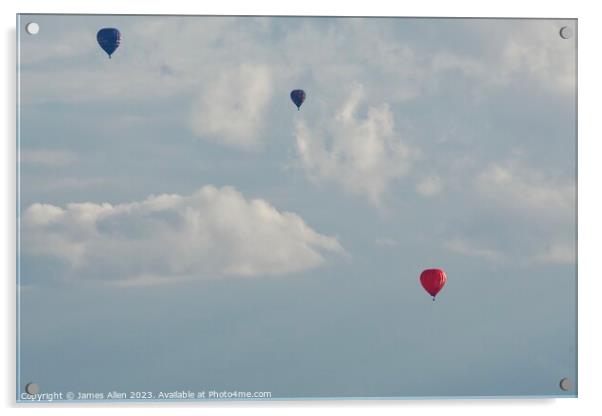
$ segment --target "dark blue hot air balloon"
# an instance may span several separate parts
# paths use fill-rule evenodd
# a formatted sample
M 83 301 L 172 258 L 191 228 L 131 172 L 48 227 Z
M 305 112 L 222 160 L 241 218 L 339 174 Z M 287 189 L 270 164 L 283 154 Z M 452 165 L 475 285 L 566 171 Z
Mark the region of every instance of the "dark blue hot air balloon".
M 293 90 L 290 94 L 291 99 L 297 107 L 298 109 L 299 110 L 306 97 L 306 95 L 304 91 L 300 89 L 295 89 L 297 90 Z
M 97 34 L 97 41 L 101 48 L 108 54 L 109 58 L 111 58 L 111 56 L 120 45 L 121 35 L 118 29 L 114 28 L 104 28 L 99 30 Z

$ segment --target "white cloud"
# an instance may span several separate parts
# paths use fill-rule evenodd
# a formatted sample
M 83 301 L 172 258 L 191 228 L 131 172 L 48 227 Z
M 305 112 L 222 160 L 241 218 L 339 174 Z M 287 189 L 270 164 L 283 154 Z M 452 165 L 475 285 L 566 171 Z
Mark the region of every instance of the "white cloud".
M 504 250 L 497 248 L 491 248 L 465 238 L 459 237 L 456 237 L 444 242 L 443 247 L 452 252 L 471 257 L 479 258 L 492 263 L 511 262 L 516 265 L 549 264 L 570 264 L 576 262 L 576 251 L 574 246 L 569 243 L 555 242 L 545 244 L 545 240 L 540 240 L 538 244 L 543 244 L 546 246 L 542 250 L 532 246 L 528 250 L 516 252 L 510 249 Z
M 25 150 L 21 150 L 19 157 L 20 162 L 22 163 L 41 166 L 52 167 L 58 167 L 67 166 L 76 163 L 78 159 L 77 155 L 73 152 L 65 150 L 37 149 L 27 149 Z
M 440 193 L 442 189 L 442 185 L 440 177 L 437 175 L 430 175 L 423 178 L 418 182 L 416 186 L 416 190 L 419 194 L 423 196 L 428 197 L 434 196 Z
M 395 132 L 395 126 L 393 114 L 387 104 L 369 107 L 365 118 L 357 117 L 358 109 L 363 98 L 363 88 L 355 83 L 349 97 L 332 120 L 326 123 L 324 128 L 316 128 L 312 130 L 302 121 L 297 122 L 295 131 L 297 152 L 301 166 L 312 180 L 319 182 L 332 182 L 342 186 L 344 190 L 350 193 L 367 197 L 373 204 L 378 205 L 391 182 L 407 173 L 415 151 L 405 144 Z
M 567 40 L 561 38 L 559 34 L 560 28 L 566 25 L 572 26 L 575 21 L 568 21 L 542 20 L 519 26 L 513 31 L 506 30 L 505 39 L 499 55 L 500 63 L 498 76 L 504 81 L 517 76 L 528 77 L 531 81 L 536 83 L 548 90 L 560 93 L 574 94 L 576 83 L 576 67 L 575 63 L 576 53 L 574 38 Z
M 69 60 L 78 57 L 89 55 L 97 51 L 90 47 L 91 43 L 90 39 L 93 39 L 94 34 L 81 28 L 71 28 L 62 32 L 51 29 L 44 31 L 45 27 L 41 26 L 40 36 L 36 36 L 31 37 L 27 36 L 22 37 L 20 48 L 24 53 L 19 54 L 20 63 L 24 65 L 34 65 L 51 61 Z M 44 40 L 40 41 L 42 35 Z
M 480 258 L 492 262 L 498 262 L 504 260 L 505 254 L 499 250 L 480 246 L 461 237 L 456 237 L 445 242 L 443 246 L 452 252 L 468 256 Z
M 112 100 L 158 100 L 176 96 L 181 97 L 208 85 L 213 85 L 220 74 L 241 64 L 240 53 L 274 70 L 274 74 L 294 82 L 309 71 L 321 90 L 336 95 L 340 85 L 355 79 L 371 80 L 371 91 L 390 102 L 397 102 L 436 92 L 450 80 L 445 74 L 457 73 L 471 79 L 468 84 L 483 93 L 515 81 L 527 81 L 531 85 L 562 93 L 574 93 L 576 73 L 574 39 L 564 40 L 557 34 L 560 27 L 575 22 L 542 20 L 508 21 L 457 20 L 457 48 L 447 42 L 434 44 L 421 37 L 406 37 L 399 33 L 403 20 L 361 19 L 305 19 L 296 24 L 287 24 L 285 35 L 280 33 L 286 20 L 281 18 L 217 17 L 201 17 L 186 19 L 144 16 L 120 24 L 124 40 L 111 61 L 95 43 L 94 32 L 82 21 L 66 19 L 56 34 L 44 33 L 44 38 L 26 38 L 21 46 L 21 61 L 25 64 L 22 94 L 26 101 L 77 102 Z M 424 23 L 445 32 L 445 26 L 436 22 Z M 33 63 L 44 65 L 44 71 L 34 70 Z
M 255 20 L 232 17 L 210 17 L 189 19 L 167 18 L 163 16 L 140 16 L 121 23 L 122 43 L 110 60 L 95 41 L 95 31 L 90 29 L 90 25 L 76 18 L 66 20 L 61 26 L 61 38 L 46 36 L 30 40 L 22 45 L 21 62 L 25 64 L 22 70 L 23 80 L 21 93 L 23 103 L 92 103 L 121 102 L 155 104 L 160 115 L 166 108 L 159 103 L 166 102 L 171 109 L 174 105 L 169 100 L 174 98 L 189 105 L 201 89 L 213 85 L 221 74 L 241 64 L 239 51 L 244 50 L 246 56 L 256 56 L 263 51 L 270 51 L 270 46 L 258 39 L 262 31 L 252 29 L 257 27 Z M 277 60 L 267 56 L 257 61 L 273 69 Z M 36 66 L 31 65 L 32 57 L 36 57 Z M 184 112 L 180 117 L 188 119 L 188 112 Z
M 237 69 L 222 73 L 216 81 L 203 89 L 199 98 L 193 107 L 191 124 L 194 132 L 200 137 L 229 146 L 247 150 L 256 148 L 261 145 L 260 134 L 264 126 L 266 115 L 266 108 L 272 95 L 272 82 L 269 68 L 265 66 L 244 64 Z
M 479 212 L 474 214 L 479 220 L 470 227 L 472 235 L 476 229 L 495 224 L 488 234 L 477 231 L 475 236 L 463 234 L 447 240 L 443 246 L 453 252 L 484 259 L 492 262 L 511 261 L 517 264 L 563 264 L 575 262 L 575 184 L 565 179 L 557 179 L 513 159 L 490 164 L 472 179 L 474 187 L 474 206 Z
M 486 201 L 491 208 L 526 218 L 535 222 L 560 223 L 566 223 L 574 220 L 575 206 L 575 186 L 572 182 L 554 180 L 537 171 L 521 165 L 513 161 L 491 164 L 476 177 L 475 182 L 476 190 L 479 196 Z
M 106 178 L 100 177 L 82 177 L 47 175 L 38 175 L 34 176 L 29 176 L 24 179 L 29 190 L 32 191 L 45 193 L 57 191 L 74 190 L 90 190 L 94 188 L 106 187 L 107 185 L 111 185 L 111 181 Z
M 546 247 L 541 251 L 536 253 L 532 258 L 533 262 L 548 264 L 568 264 L 576 262 L 576 250 L 574 245 L 559 243 L 554 243 Z
M 326 263 L 325 254 L 346 254 L 336 238 L 320 234 L 312 229 L 297 214 L 279 211 L 262 199 L 248 199 L 231 187 L 218 188 L 207 185 L 189 196 L 167 195 L 150 196 L 143 201 L 119 204 L 70 203 L 64 208 L 46 204 L 32 204 L 22 215 L 22 251 L 42 262 L 47 257 L 63 262 L 65 279 L 100 279 L 124 284 L 149 283 L 194 278 L 200 279 L 224 276 L 280 275 L 317 267 Z
M 380 247 L 393 247 L 398 245 L 399 241 L 395 239 L 389 238 L 379 238 L 375 240 L 375 244 Z

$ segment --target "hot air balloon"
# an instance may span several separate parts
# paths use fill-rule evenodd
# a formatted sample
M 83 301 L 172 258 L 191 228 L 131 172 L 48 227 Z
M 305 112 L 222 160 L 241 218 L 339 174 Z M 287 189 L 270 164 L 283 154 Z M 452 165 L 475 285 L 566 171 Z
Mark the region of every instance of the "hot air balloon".
M 420 281 L 424 289 L 432 296 L 434 301 L 436 296 L 446 283 L 447 279 L 446 275 L 444 271 L 440 269 L 427 269 L 422 272 L 420 276 Z
M 299 110 L 306 97 L 306 95 L 304 91 L 300 89 L 295 89 L 297 90 L 293 90 L 290 94 L 291 99 L 297 107 L 298 109 Z
M 109 58 L 111 58 L 111 56 L 120 45 L 121 35 L 118 29 L 114 28 L 104 28 L 99 30 L 97 34 L 97 41 L 101 48 L 108 54 Z

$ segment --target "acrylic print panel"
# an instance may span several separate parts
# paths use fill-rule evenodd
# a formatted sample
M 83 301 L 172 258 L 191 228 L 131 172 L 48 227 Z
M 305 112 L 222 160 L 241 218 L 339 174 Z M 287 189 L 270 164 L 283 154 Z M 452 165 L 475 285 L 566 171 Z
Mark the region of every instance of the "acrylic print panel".
M 576 20 L 287 17 L 28 15 L 18 16 L 18 295 L 17 400 L 22 402 L 79 401 L 370 398 L 521 396 L 575 397 L 577 393 L 576 316 Z

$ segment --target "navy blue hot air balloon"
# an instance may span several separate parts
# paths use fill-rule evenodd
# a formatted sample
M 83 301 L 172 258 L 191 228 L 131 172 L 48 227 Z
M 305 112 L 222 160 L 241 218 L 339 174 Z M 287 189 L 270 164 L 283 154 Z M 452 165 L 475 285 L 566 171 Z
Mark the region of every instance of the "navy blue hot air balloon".
M 99 30 L 97 34 L 97 41 L 101 48 L 108 54 L 109 58 L 111 58 L 111 56 L 120 45 L 121 35 L 118 29 L 114 28 L 104 28 Z
M 290 94 L 291 99 L 297 107 L 298 109 L 299 110 L 306 97 L 306 95 L 304 91 L 300 89 L 295 89 L 297 90 L 293 90 Z

